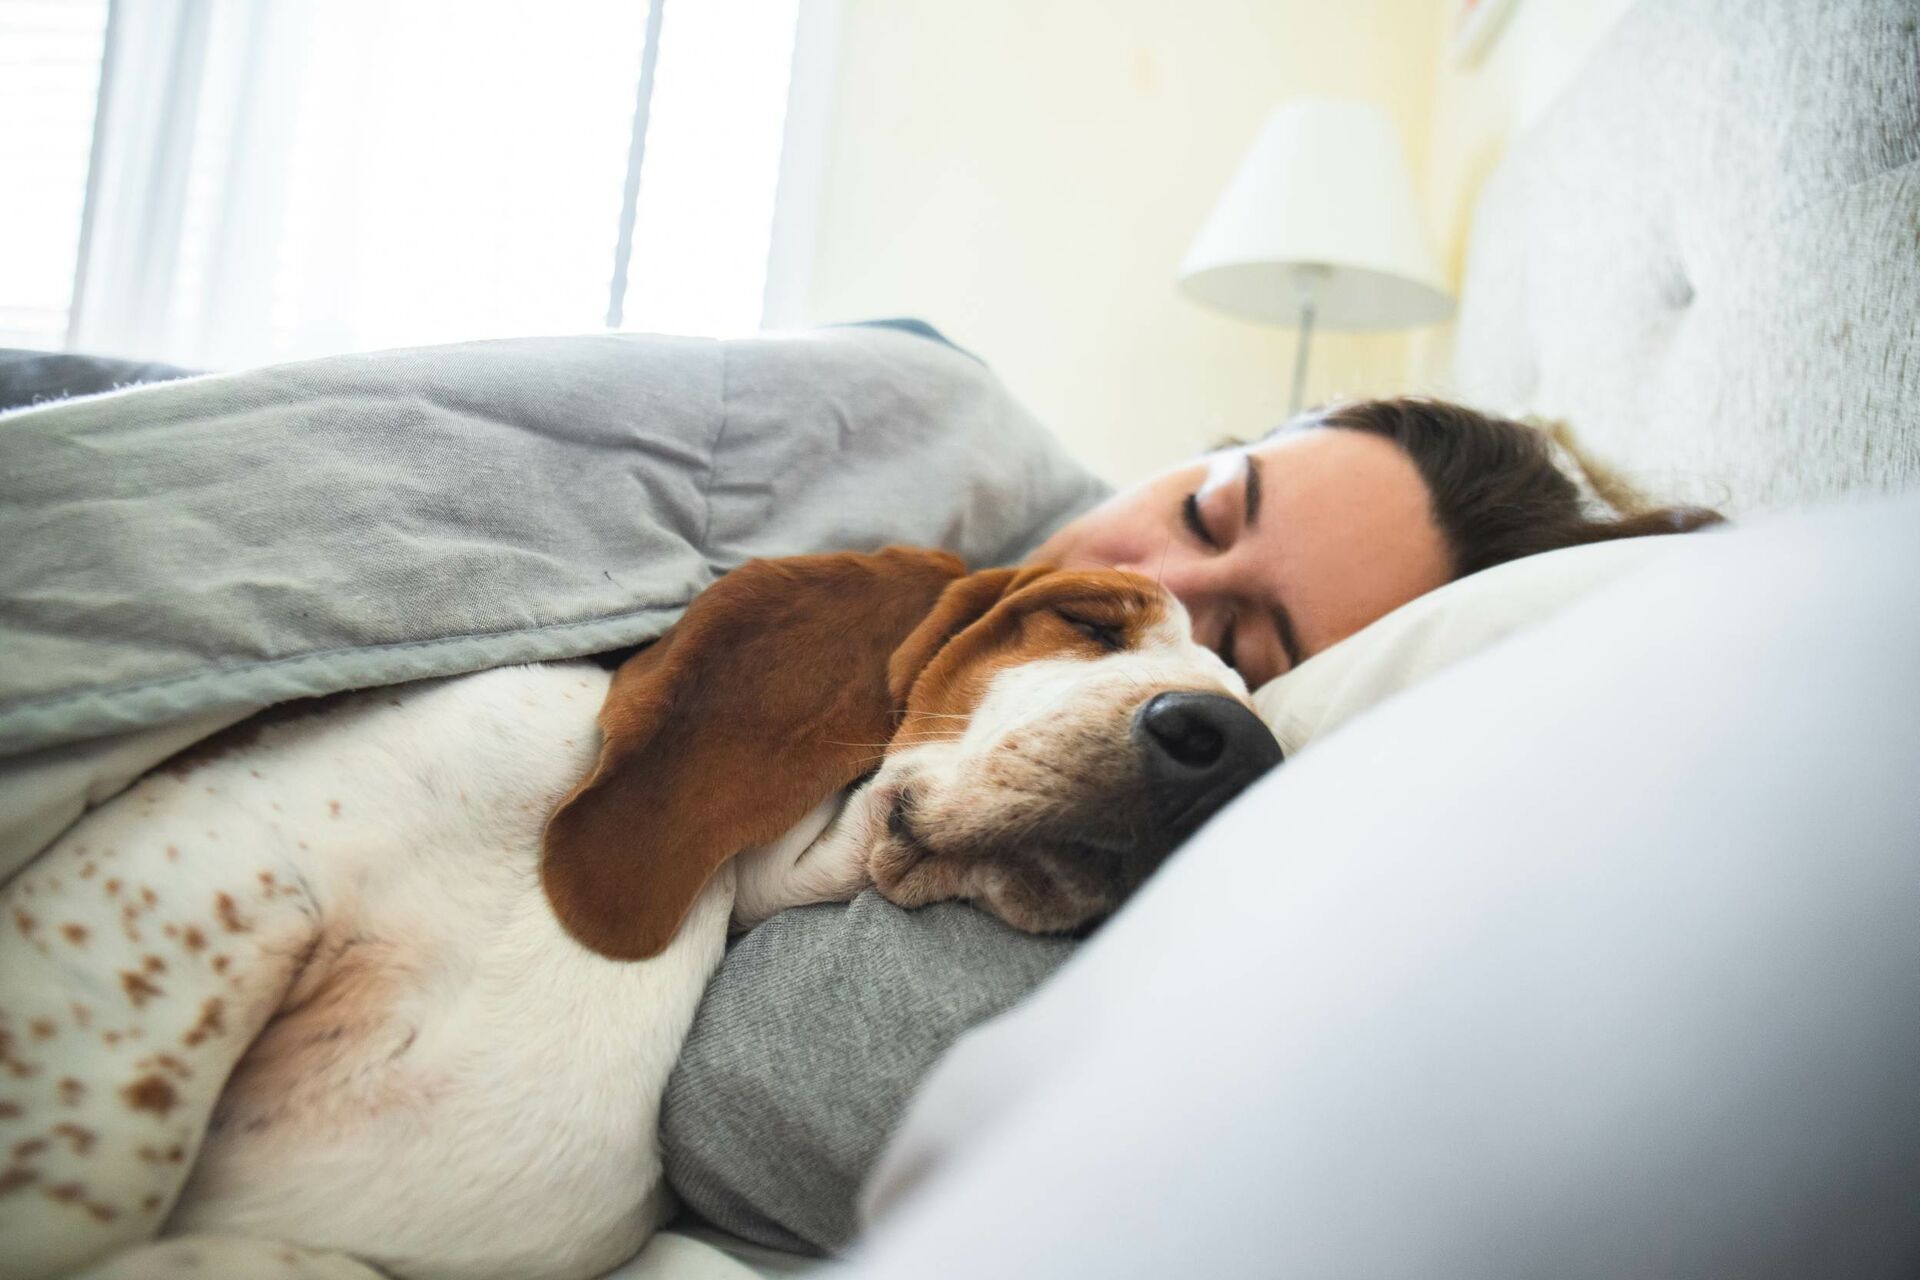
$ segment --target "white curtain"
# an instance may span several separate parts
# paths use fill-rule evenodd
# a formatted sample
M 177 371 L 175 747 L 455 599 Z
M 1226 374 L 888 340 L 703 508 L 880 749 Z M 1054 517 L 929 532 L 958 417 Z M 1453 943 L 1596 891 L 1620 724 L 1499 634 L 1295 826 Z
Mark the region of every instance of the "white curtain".
M 233 367 L 331 352 L 523 334 L 595 331 L 606 322 L 650 9 L 646 0 L 143 0 L 115 4 L 109 26 L 88 225 L 82 242 L 69 345 L 205 367 Z M 622 327 L 719 335 L 752 332 L 760 323 L 798 8 L 796 0 L 653 0 L 663 8 L 633 229 Z

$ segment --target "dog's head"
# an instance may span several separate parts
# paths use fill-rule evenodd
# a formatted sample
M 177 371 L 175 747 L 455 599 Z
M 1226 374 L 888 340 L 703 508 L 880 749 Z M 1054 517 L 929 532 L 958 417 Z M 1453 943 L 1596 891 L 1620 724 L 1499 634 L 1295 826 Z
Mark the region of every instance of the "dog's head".
M 781 835 L 828 795 L 854 784 L 871 833 L 870 873 L 881 892 L 904 907 L 957 898 L 976 900 L 1015 927 L 1038 932 L 1072 930 L 1112 912 L 1176 844 L 1281 756 L 1272 737 L 1251 710 L 1240 677 L 1191 638 L 1184 609 L 1150 580 L 1124 573 L 1002 568 L 970 574 L 946 553 L 893 548 L 873 555 L 844 554 L 749 562 L 701 594 L 676 626 L 620 668 L 601 713 L 602 752 L 595 770 L 553 814 L 543 848 L 542 879 L 561 922 L 584 945 L 622 959 L 655 955 L 669 943 L 701 889 L 728 857 Z

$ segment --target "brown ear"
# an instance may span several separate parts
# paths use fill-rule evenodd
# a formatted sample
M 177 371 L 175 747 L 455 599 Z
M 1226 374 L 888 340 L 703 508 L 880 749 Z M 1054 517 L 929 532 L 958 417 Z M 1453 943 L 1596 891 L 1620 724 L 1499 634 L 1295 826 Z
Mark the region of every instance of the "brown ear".
M 965 572 L 959 559 L 942 552 L 894 548 L 870 555 L 843 554 L 751 561 L 702 592 L 675 626 L 618 670 L 599 718 L 604 741 L 596 768 L 559 806 L 546 828 L 541 865 L 542 884 L 562 925 L 582 944 L 614 959 L 646 958 L 665 950 L 710 877 L 736 852 L 782 835 L 821 800 L 871 768 L 894 730 L 896 701 L 891 688 L 894 652 L 924 630 L 944 590 Z
M 994 569 L 975 572 L 949 585 L 920 626 L 896 649 L 889 664 L 889 690 L 897 707 L 906 707 L 915 682 L 949 641 L 986 614 L 1003 598 L 1056 571 L 1051 566 L 1033 566 L 1014 569 Z

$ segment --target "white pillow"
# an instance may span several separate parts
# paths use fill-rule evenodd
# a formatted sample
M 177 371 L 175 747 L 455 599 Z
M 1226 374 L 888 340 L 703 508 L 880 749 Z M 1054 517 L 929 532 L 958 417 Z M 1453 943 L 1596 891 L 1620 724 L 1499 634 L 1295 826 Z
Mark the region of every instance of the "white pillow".
M 1680 548 L 1474 661 L 1462 662 L 1273 771 L 1211 821 L 1047 982 L 1008 1013 L 966 1034 L 924 1081 L 864 1197 L 871 1231 L 840 1280 L 1017 1275 L 1512 1278 L 1920 1276 L 1920 928 L 1920 590 L 1920 493 L 1892 503 L 1670 540 Z
M 1391 695 L 1548 617 L 1599 588 L 1656 559 L 1678 552 L 1685 537 L 1651 537 L 1615 541 L 1536 555 L 1477 573 L 1420 597 L 1256 690 L 1253 701 L 1288 756 Z

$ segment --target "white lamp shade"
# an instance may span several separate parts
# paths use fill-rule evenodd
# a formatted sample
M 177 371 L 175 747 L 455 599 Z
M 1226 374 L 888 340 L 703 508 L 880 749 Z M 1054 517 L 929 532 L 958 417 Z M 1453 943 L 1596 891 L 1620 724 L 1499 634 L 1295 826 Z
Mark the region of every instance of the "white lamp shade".
M 1303 288 L 1311 289 L 1317 326 L 1342 330 L 1388 329 L 1436 323 L 1452 314 L 1453 306 L 1417 204 L 1404 152 L 1393 123 L 1381 108 L 1362 102 L 1300 100 L 1277 106 L 1192 245 L 1178 273 L 1183 290 L 1198 301 L 1251 320 L 1283 324 L 1299 323 Z

